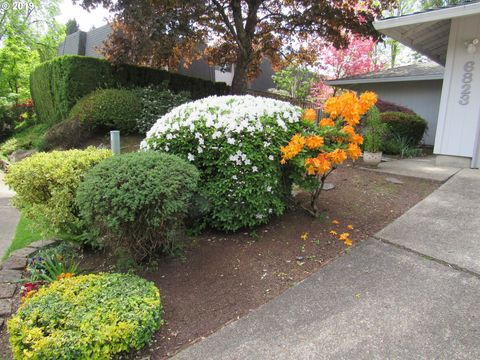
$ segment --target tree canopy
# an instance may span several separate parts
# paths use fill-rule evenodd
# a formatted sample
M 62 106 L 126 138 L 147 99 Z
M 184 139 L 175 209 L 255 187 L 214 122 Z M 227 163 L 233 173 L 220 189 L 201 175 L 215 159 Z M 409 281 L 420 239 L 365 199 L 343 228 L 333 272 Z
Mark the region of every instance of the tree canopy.
M 69 19 L 65 25 L 66 26 L 65 31 L 66 35 L 69 35 L 74 33 L 78 31 L 79 29 L 79 25 L 76 20 L 77 19 Z
M 348 46 L 348 34 L 356 34 L 377 39 L 379 35 L 372 26 L 372 21 L 391 0 L 227 0 L 125 0 L 121 1 L 107 0 L 77 0 L 87 9 L 102 5 L 114 13 L 113 33 L 106 45 L 105 54 L 110 61 L 131 63 L 157 67 L 167 66 L 176 70 L 180 64 L 187 64 L 205 54 L 211 64 L 220 65 L 235 64 L 235 71 L 232 86 L 232 93 L 243 93 L 246 89 L 248 80 L 258 75 L 262 59 L 267 56 L 274 66 L 281 66 L 295 59 L 311 63 L 316 55 L 306 51 L 305 41 L 313 36 L 322 38 L 337 47 Z M 200 44 L 207 44 L 203 54 Z
M 29 76 L 31 69 L 40 62 L 48 60 L 56 55 L 56 48 L 64 35 L 63 27 L 56 22 L 54 17 L 59 14 L 59 0 L 34 0 L 25 4 L 22 8 L 14 8 L 14 3 L 22 3 L 11 0 L 5 0 L 5 9 L 0 16 L 0 97 L 5 96 L 10 93 L 17 94 L 20 99 L 29 97 Z
M 275 73 L 272 77 L 272 79 L 276 87 L 275 92 L 282 95 L 286 95 L 306 102 L 309 96 L 312 84 L 317 80 L 316 75 L 313 71 L 304 66 L 298 65 L 290 65 L 285 68 Z

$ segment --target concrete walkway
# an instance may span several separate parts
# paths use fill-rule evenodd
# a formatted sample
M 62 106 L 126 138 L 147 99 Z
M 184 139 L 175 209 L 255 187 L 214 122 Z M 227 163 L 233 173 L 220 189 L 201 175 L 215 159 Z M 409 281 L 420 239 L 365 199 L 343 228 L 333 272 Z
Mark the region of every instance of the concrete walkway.
M 19 212 L 9 204 L 11 199 L 14 194 L 4 183 L 4 173 L 0 170 L 0 259 L 2 258 L 5 252 L 8 248 L 15 234 L 16 227 L 19 220 Z
M 436 191 L 378 234 L 302 282 L 243 318 L 225 327 L 208 338 L 178 354 L 175 359 L 413 359 L 480 359 L 480 308 L 477 304 L 480 297 L 480 223 L 478 217 L 480 213 L 480 170 L 462 170 Z
M 444 166 L 437 166 L 436 163 L 435 156 L 429 156 L 427 157 L 423 157 L 407 159 L 394 160 L 383 162 L 375 169 L 369 168 L 369 170 L 378 172 L 415 177 L 439 181 L 445 181 L 461 170 L 460 168 Z

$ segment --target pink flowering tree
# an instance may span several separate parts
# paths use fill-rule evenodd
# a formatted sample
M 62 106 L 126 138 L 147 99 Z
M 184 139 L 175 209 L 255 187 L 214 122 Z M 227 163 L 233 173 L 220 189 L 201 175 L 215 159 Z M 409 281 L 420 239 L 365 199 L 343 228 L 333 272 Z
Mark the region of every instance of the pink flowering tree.
M 341 49 L 337 49 L 335 46 L 318 41 L 311 44 L 311 50 L 318 53 L 318 59 L 316 64 L 320 80 L 312 85 L 312 95 L 316 100 L 318 107 L 330 96 L 334 93 L 334 89 L 325 83 L 326 80 L 335 79 L 380 70 L 384 68 L 385 62 L 379 59 L 375 51 L 376 42 L 369 38 L 364 38 L 353 35 L 349 35 L 349 44 L 347 48 Z

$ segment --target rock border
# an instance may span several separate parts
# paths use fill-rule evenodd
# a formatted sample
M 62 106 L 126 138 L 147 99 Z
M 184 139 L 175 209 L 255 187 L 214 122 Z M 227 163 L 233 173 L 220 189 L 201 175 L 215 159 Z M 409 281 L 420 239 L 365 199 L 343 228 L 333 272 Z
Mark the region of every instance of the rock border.
M 39 240 L 28 245 L 27 247 L 13 251 L 8 258 L 4 262 L 0 263 L 0 330 L 6 324 L 6 320 L 14 313 L 15 297 L 18 296 L 18 291 L 20 287 L 27 262 L 29 257 L 30 257 L 43 248 L 49 247 L 59 243 L 59 240 Z

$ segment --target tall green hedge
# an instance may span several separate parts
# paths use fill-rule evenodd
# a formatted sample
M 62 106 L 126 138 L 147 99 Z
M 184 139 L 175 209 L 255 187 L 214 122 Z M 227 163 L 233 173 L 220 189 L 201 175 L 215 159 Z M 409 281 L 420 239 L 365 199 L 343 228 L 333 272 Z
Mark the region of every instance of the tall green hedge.
M 218 83 L 161 70 L 130 65 L 113 66 L 104 59 L 71 55 L 65 55 L 44 63 L 35 68 L 30 77 L 31 94 L 39 120 L 46 123 L 56 123 L 66 118 L 70 110 L 78 99 L 98 88 L 127 87 L 134 87 L 159 84 L 166 82 L 169 89 L 175 92 L 186 91 L 190 92 L 192 98 L 196 99 L 212 95 L 223 95 L 228 93 L 228 86 L 224 83 Z

